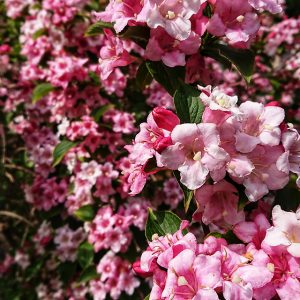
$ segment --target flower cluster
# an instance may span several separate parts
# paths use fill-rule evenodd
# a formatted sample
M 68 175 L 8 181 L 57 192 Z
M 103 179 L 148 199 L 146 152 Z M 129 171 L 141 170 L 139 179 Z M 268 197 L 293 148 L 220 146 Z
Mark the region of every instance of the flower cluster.
M 246 244 L 228 244 L 224 238 L 217 238 L 212 236 L 206 237 L 203 243 L 198 244 L 195 236 L 191 233 L 183 234 L 182 230 L 187 226 L 182 223 L 181 229 L 172 235 L 162 236 L 153 236 L 148 248 L 141 256 L 141 261 L 136 263 L 134 268 L 137 273 L 144 276 L 153 276 L 153 285 L 149 299 L 218 299 L 221 294 L 226 300 L 233 299 L 272 299 L 277 295 L 282 299 L 288 299 L 299 295 L 300 286 L 299 263 L 299 230 L 300 222 L 298 214 L 283 211 L 278 205 L 273 208 L 273 226 L 271 226 L 264 214 L 259 214 L 251 221 L 238 223 L 234 228 L 234 233 Z
M 187 62 L 185 58 L 191 55 L 196 55 L 204 37 L 208 33 L 220 38 L 224 38 L 230 44 L 236 47 L 241 48 L 249 47 L 251 43 L 254 39 L 260 27 L 258 12 L 267 11 L 277 14 L 282 12 L 282 7 L 276 0 L 268 1 L 240 1 L 232 2 L 225 0 L 212 1 L 206 0 L 197 1 L 191 0 L 185 0 L 181 2 L 175 1 L 157 1 L 149 0 L 141 2 L 133 0 L 128 0 L 120 2 L 115 0 L 111 0 L 106 8 L 104 12 L 100 12 L 94 13 L 95 18 L 102 21 L 114 23 L 114 28 L 117 33 L 122 33 L 126 26 L 141 28 L 150 28 L 149 37 L 143 56 L 147 59 L 154 61 L 161 61 L 166 65 L 170 67 L 179 66 L 185 66 Z M 112 38 L 112 33 L 107 31 L 108 42 L 111 46 L 110 47 L 104 46 L 100 52 L 100 65 L 102 69 L 102 77 L 106 78 L 113 68 L 117 66 L 124 66 L 130 64 L 134 58 L 129 56 L 128 49 L 123 41 L 117 38 Z
M 211 90 L 210 86 L 205 88 L 198 86 L 201 91 L 200 98 L 206 107 L 200 124 L 179 124 L 179 120 L 175 114 L 163 108 L 155 108 L 148 118 L 147 123 L 142 124 L 140 133 L 136 136 L 134 145 L 130 148 L 130 157 L 134 163 L 134 170 L 128 178 L 133 193 L 137 193 L 142 189 L 146 179 L 148 162 L 155 156 L 158 167 L 179 171 L 181 176 L 180 181 L 191 190 L 195 190 L 202 202 L 208 200 L 208 195 L 215 199 L 217 207 L 220 203 L 213 194 L 220 194 L 221 191 L 228 192 L 226 198 L 231 199 L 233 206 L 236 206 L 237 200 L 234 195 L 238 191 L 224 180 L 227 175 L 235 182 L 243 185 L 249 201 L 256 201 L 260 199 L 271 191 L 282 189 L 289 182 L 289 173 L 294 172 L 299 176 L 300 159 L 299 152 L 299 133 L 283 123 L 285 115 L 284 110 L 277 106 L 264 106 L 263 104 L 247 101 L 237 106 L 238 97 L 226 95 L 217 88 Z M 210 177 L 215 182 L 213 186 L 206 185 Z

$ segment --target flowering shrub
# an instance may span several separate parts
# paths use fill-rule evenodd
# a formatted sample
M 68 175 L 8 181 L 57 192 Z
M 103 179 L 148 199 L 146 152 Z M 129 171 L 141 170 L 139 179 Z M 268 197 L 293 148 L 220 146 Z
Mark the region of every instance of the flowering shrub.
M 274 0 L 181 0 L 108 1 L 86 0 L 5 0 L 0 6 L 0 140 L 1 144 L 0 243 L 0 287 L 2 299 L 98 299 L 199 299 L 297 299 L 300 295 L 300 196 L 300 148 L 299 121 L 300 62 L 299 47 L 300 20 L 290 1 Z

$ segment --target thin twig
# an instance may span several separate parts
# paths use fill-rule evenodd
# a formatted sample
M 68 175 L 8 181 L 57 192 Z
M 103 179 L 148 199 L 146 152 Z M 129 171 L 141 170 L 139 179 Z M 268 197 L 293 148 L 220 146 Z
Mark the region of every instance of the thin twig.
M 29 173 L 30 175 L 34 175 L 36 174 L 32 171 L 28 169 L 21 166 L 16 165 L 12 164 L 5 164 L 5 168 L 12 169 L 20 170 L 24 172 Z
M 1 145 L 1 167 L 3 167 L 4 168 L 6 152 L 6 141 L 5 132 L 3 126 L 4 125 L 0 125 L 0 129 Z
M 33 226 L 32 223 L 25 218 L 13 212 L 7 211 L 0 211 L 0 215 L 2 215 L 8 217 L 14 218 L 19 220 L 22 221 L 28 225 L 32 227 Z

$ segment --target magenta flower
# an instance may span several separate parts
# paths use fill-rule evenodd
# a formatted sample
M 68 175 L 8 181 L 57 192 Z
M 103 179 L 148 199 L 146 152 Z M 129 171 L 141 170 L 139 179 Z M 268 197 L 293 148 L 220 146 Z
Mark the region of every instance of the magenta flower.
M 249 43 L 254 37 L 259 28 L 258 16 L 254 13 L 252 8 L 247 1 L 218 0 L 216 3 L 214 13 L 208 25 L 207 30 L 212 34 L 216 36 L 226 36 L 231 44 L 242 46 L 248 46 Z

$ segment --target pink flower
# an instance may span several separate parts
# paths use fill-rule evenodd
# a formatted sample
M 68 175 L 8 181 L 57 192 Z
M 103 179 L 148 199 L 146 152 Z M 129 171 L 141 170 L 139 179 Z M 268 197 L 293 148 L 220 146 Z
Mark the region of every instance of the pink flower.
M 292 256 L 296 257 L 300 257 L 300 221 L 295 213 L 291 212 L 287 212 L 282 210 L 279 205 L 278 205 L 273 208 L 272 214 L 273 226 L 267 230 L 266 236 L 263 242 L 272 247 L 277 246 L 282 246 L 286 247 L 286 249 Z
M 219 170 L 225 175 L 224 164 L 228 158 L 228 154 L 223 149 L 219 147 L 220 139 L 215 124 L 203 123 L 199 124 L 187 124 L 177 125 L 171 133 L 172 145 L 162 152 L 161 159 L 162 164 L 168 168 L 174 170 L 179 170 L 181 174 L 181 182 L 186 185 L 189 189 L 194 190 L 202 186 L 205 182 L 209 172 Z
M 272 280 L 273 274 L 266 266 L 262 265 L 251 265 L 246 257 L 242 256 L 226 247 L 223 246 L 222 251 L 222 274 L 224 279 L 223 286 L 223 295 L 226 300 L 234 300 L 232 299 L 241 300 L 247 300 L 253 299 L 253 289 L 260 288 L 266 285 Z
M 282 12 L 282 8 L 280 4 L 278 3 L 281 1 L 277 0 L 248 0 L 249 4 L 257 10 L 264 10 L 268 11 L 273 14 L 276 14 Z
M 171 0 L 148 0 L 144 2 L 144 6 L 142 10 L 138 16 L 137 20 L 142 22 L 146 22 L 149 27 L 152 28 L 162 27 L 167 31 L 169 35 L 180 41 L 184 40 L 188 38 L 191 32 L 191 23 L 190 19 L 192 15 L 198 12 L 202 3 L 206 2 L 206 0 L 185 0 L 181 1 Z
M 241 222 L 235 225 L 233 229 L 234 234 L 241 240 L 246 243 L 253 242 L 257 249 L 261 248 L 261 244 L 265 237 L 267 229 L 271 227 L 270 223 L 269 222 L 264 214 L 259 214 L 254 218 L 253 222 Z
M 282 171 L 287 173 L 292 172 L 298 175 L 297 184 L 300 188 L 300 136 L 297 130 L 293 129 L 289 129 L 289 130 L 283 133 L 282 136 L 282 143 L 286 152 L 282 155 L 280 160 L 278 163 L 278 168 Z
M 236 134 L 236 148 L 239 152 L 246 153 L 250 152 L 259 144 L 264 145 L 275 146 L 279 144 L 281 136 L 281 131 L 279 127 L 283 121 L 285 116 L 284 110 L 280 107 L 272 106 L 264 107 L 262 104 L 248 101 L 241 104 L 240 107 L 241 116 L 239 121 L 238 130 Z
M 259 28 L 259 24 L 257 15 L 252 12 L 252 8 L 247 1 L 238 1 L 222 0 L 218 0 L 216 3 L 214 13 L 208 25 L 207 30 L 212 34 L 216 36 L 226 36 L 231 44 L 234 44 L 240 46 L 248 46 L 249 43 L 254 37 Z
M 141 258 L 141 262 L 140 267 L 144 272 L 148 272 L 153 268 L 152 263 L 156 261 L 159 266 L 164 268 L 168 268 L 169 262 L 181 252 L 185 249 L 190 249 L 195 252 L 197 247 L 196 238 L 191 232 L 185 235 L 182 234 L 182 230 L 186 228 L 188 224 L 186 222 L 182 222 L 180 229 L 176 233 L 172 235 L 162 236 L 154 235 L 151 242 L 149 242 L 149 246 L 147 250 L 143 252 Z
M 227 112 L 231 112 L 238 115 L 239 111 L 237 107 L 238 97 L 236 96 L 230 96 L 221 91 L 218 87 L 217 87 L 212 90 L 210 85 L 206 87 L 203 87 L 198 85 L 198 89 L 201 91 L 200 98 L 205 105 L 209 107 L 209 109 L 213 110 L 217 110 Z
M 147 123 L 142 123 L 140 126 L 140 131 L 137 135 L 135 139 L 135 143 L 142 143 L 155 150 L 160 152 L 166 148 L 166 146 L 171 144 L 170 138 L 170 134 L 174 127 L 180 123 L 179 118 L 172 112 L 162 107 L 157 107 L 149 115 L 147 119 Z
M 213 223 L 221 227 L 228 228 L 237 223 L 243 221 L 245 217 L 244 212 L 238 210 L 238 204 L 239 198 L 237 189 L 231 184 L 224 180 L 223 180 L 213 185 L 205 185 L 200 188 L 195 192 L 195 196 L 198 206 L 197 210 L 194 214 L 193 219 L 196 220 L 202 220 L 203 223 L 208 224 Z
M 116 67 L 126 66 L 133 62 L 134 58 L 130 55 L 126 48 L 125 42 L 114 36 L 112 32 L 106 29 L 104 31 L 107 38 L 104 45 L 100 50 L 100 56 L 99 60 L 101 77 L 102 80 L 106 80 Z
M 221 261 L 219 255 L 211 256 L 201 255 L 197 256 L 191 249 L 184 250 L 169 262 L 167 277 L 165 287 L 162 294 L 162 297 L 168 299 L 175 299 L 182 300 L 187 299 L 198 300 L 202 299 L 215 300 L 219 299 L 217 293 L 214 289 L 221 286 Z
M 197 53 L 200 46 L 201 41 L 200 37 L 196 34 L 192 32 L 184 41 L 179 41 L 175 39 L 165 32 L 163 28 L 159 27 L 159 28 L 151 30 L 151 36 L 148 43 L 144 54 L 146 58 L 153 61 L 157 61 L 162 60 L 164 64 L 170 67 L 179 66 L 184 66 L 186 62 L 185 59 L 186 55 L 191 55 Z
M 250 201 L 257 201 L 269 192 L 269 190 L 276 190 L 281 189 L 289 182 L 289 175 L 279 170 L 277 166 L 277 162 L 283 152 L 282 147 L 278 146 L 271 147 L 269 146 L 262 146 L 258 145 L 253 151 L 246 156 L 244 155 L 238 155 L 232 158 L 230 162 L 227 165 L 227 170 L 228 172 L 236 182 L 241 183 L 246 187 L 245 193 Z
M 140 12 L 142 8 L 142 2 L 139 0 L 125 0 L 121 1 L 115 0 L 111 0 L 103 12 L 94 12 L 93 15 L 99 20 L 107 22 L 114 22 L 114 28 L 116 31 L 118 33 L 122 31 L 128 23 L 133 23 L 136 19 L 137 16 Z

